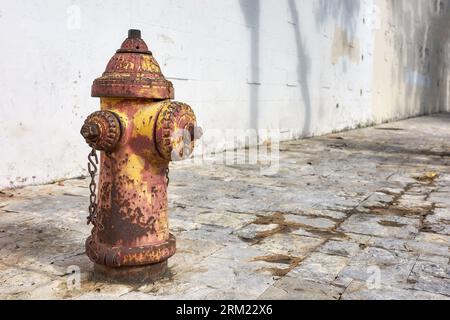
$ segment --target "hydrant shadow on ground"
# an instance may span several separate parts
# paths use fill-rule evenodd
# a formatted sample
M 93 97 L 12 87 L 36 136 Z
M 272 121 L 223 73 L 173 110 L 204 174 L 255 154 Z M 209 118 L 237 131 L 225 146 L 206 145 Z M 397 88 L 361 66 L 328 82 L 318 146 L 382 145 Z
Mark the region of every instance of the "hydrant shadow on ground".
M 91 96 L 100 97 L 101 111 L 97 111 L 88 116 L 81 130 L 81 134 L 92 148 L 89 169 L 92 179 L 90 187 L 91 193 L 88 222 L 93 224 L 92 234 L 86 241 L 86 252 L 90 260 L 94 262 L 94 278 L 122 282 L 139 282 L 152 281 L 162 276 L 167 271 L 167 259 L 176 252 L 175 237 L 169 232 L 167 191 L 168 181 L 168 166 L 170 161 L 186 159 L 192 153 L 195 140 L 201 136 L 201 128 L 197 127 L 195 115 L 187 104 L 173 101 L 174 93 L 172 83 L 165 79 L 158 64 L 142 38 L 139 30 L 129 30 L 128 37 L 109 62 L 103 75 L 93 82 Z M 98 198 L 94 178 L 97 160 L 95 150 L 101 151 Z

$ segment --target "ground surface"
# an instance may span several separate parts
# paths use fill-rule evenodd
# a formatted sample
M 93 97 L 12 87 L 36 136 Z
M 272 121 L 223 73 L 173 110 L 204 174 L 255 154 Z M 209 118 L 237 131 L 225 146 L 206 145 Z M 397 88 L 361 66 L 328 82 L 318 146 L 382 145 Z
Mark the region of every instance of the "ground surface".
M 288 142 L 281 145 L 280 171 L 275 176 L 262 176 L 257 166 L 208 164 L 202 166 L 186 164 L 172 166 L 169 192 L 171 229 L 177 238 L 178 252 L 169 260 L 170 276 L 163 280 L 141 286 L 115 285 L 91 281 L 92 265 L 84 253 L 84 241 L 90 231 L 85 221 L 88 198 L 88 180 L 76 179 L 50 185 L 30 187 L 0 193 L 0 298 L 20 299 L 41 298 L 108 298 L 139 299 L 172 298 L 321 299 L 450 299 L 450 235 L 450 115 L 435 115 L 310 139 Z M 81 272 L 79 288 L 76 281 L 78 267 Z

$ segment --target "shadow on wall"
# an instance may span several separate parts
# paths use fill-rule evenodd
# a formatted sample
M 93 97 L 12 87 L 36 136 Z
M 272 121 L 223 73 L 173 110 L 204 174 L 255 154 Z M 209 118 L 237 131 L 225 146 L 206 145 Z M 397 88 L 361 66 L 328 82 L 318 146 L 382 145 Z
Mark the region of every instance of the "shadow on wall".
M 288 2 L 295 39 L 297 60 L 297 76 L 304 105 L 302 133 L 303 137 L 311 135 L 311 101 L 309 83 L 308 84 L 309 78 L 311 61 L 309 57 L 306 53 L 306 49 L 304 43 L 301 33 L 298 12 L 295 0 L 289 0 Z
M 248 83 L 250 86 L 250 110 L 249 119 L 250 123 L 249 125 L 251 129 L 258 130 L 258 103 L 260 79 L 259 70 L 260 57 L 259 50 L 259 39 L 260 17 L 260 0 L 239 0 L 239 1 L 247 26 L 250 30 L 250 61 L 249 68 Z
M 377 70 L 380 66 L 384 71 L 378 74 L 378 82 L 383 83 L 380 87 L 373 85 L 383 98 L 375 107 L 386 109 L 385 118 L 380 120 L 392 120 L 398 115 L 403 117 L 446 110 L 450 94 L 448 86 L 449 77 L 447 55 L 450 32 L 450 0 L 434 0 L 427 2 L 420 0 L 387 0 L 374 3 L 384 4 L 385 8 L 380 17 L 376 17 L 372 7 L 368 6 L 366 18 L 381 19 L 382 29 L 377 31 L 383 38 L 383 46 L 377 54 L 384 56 L 386 47 L 390 53 L 389 61 L 383 62 L 381 66 L 374 65 L 374 72 L 377 76 Z M 296 50 L 297 64 L 296 71 L 302 102 L 300 112 L 303 116 L 301 127 L 303 137 L 312 135 L 312 103 L 310 78 L 311 70 L 311 59 L 302 33 L 298 7 L 302 2 L 294 0 L 287 0 Z M 260 76 L 260 0 L 238 0 L 247 26 L 250 32 L 250 47 L 248 80 L 250 95 L 249 127 L 258 131 Z M 342 37 L 342 47 L 348 46 L 348 39 L 355 38 L 363 2 L 358 0 L 316 0 L 314 8 L 314 20 L 317 28 L 321 28 L 330 21 L 335 21 L 335 27 L 343 30 L 347 36 Z M 319 113 L 318 121 L 322 121 Z
M 394 11 L 394 25 L 398 26 L 405 22 L 402 13 L 409 7 L 410 11 L 407 28 L 412 31 L 409 37 L 395 39 L 396 50 L 399 54 L 398 57 L 400 66 L 406 66 L 405 70 L 400 69 L 396 80 L 406 82 L 404 98 L 398 102 L 406 107 L 419 105 L 419 114 L 428 114 L 446 110 L 448 106 L 440 106 L 449 102 L 441 99 L 447 95 L 447 76 L 448 72 L 447 49 L 450 38 L 450 0 L 430 0 L 430 20 L 420 19 L 427 12 L 420 14 L 423 3 L 419 0 L 412 1 L 408 0 L 392 0 L 388 3 Z M 419 25 L 420 21 L 429 21 L 424 25 Z M 412 45 L 408 49 L 408 44 Z
M 246 24 L 250 31 L 250 52 L 249 77 L 248 82 L 250 86 L 250 128 L 258 130 L 258 105 L 260 78 L 259 70 L 260 58 L 260 37 L 259 33 L 260 25 L 260 0 L 239 0 Z M 309 77 L 311 70 L 311 59 L 307 54 L 305 43 L 301 33 L 299 17 L 297 5 L 295 0 L 288 0 L 288 7 L 291 17 L 291 24 L 293 29 L 296 48 L 297 64 L 297 77 L 303 102 L 303 109 L 302 137 L 311 136 L 312 104 L 310 92 Z M 356 28 L 357 19 L 360 8 L 360 2 L 353 0 L 342 0 L 338 1 L 320 0 L 315 11 L 316 25 L 322 25 L 328 19 L 333 18 L 337 18 L 341 27 L 346 29 L 350 37 L 352 37 Z
M 350 38 L 353 38 L 356 29 L 358 17 L 361 5 L 361 0 L 319 0 L 314 13 L 316 25 L 318 27 L 322 26 L 330 17 L 336 20 L 341 28 L 345 28 Z
M 297 5 L 295 0 L 288 0 L 288 7 L 290 12 L 296 47 L 297 61 L 297 75 L 300 87 L 300 91 L 303 101 L 304 111 L 303 113 L 304 117 L 302 129 L 302 136 L 311 136 L 312 108 L 312 104 L 310 92 L 309 77 L 311 70 L 311 59 L 307 54 L 305 44 L 301 32 Z M 350 0 L 320 0 L 316 3 L 314 14 L 316 26 L 321 27 L 330 19 L 337 20 L 339 27 L 345 30 L 349 38 L 353 38 L 356 29 L 358 17 L 361 5 L 360 1 Z M 319 116 L 318 121 L 322 120 Z M 348 45 L 343 43 L 342 46 Z
M 342 59 L 342 70 L 339 66 L 339 72 L 335 72 L 335 75 L 327 75 L 333 78 L 333 83 L 341 83 L 340 74 L 348 71 L 349 67 L 349 63 L 359 63 L 360 55 L 359 41 L 356 34 L 361 7 L 361 0 L 319 0 L 315 2 L 314 15 L 314 20 L 316 25 L 316 29 L 321 32 L 325 24 L 332 22 L 333 30 L 331 47 L 331 63 L 335 68 L 344 56 L 348 59 Z M 354 97 L 350 94 L 342 94 L 335 97 L 336 107 L 353 103 Z M 335 106 L 327 106 L 324 110 L 320 107 L 319 112 L 319 120 L 323 118 L 330 119 L 330 109 Z M 355 41 L 358 45 L 354 45 Z M 357 58 L 358 62 L 354 62 Z
M 424 3 L 419 0 L 389 0 L 388 5 L 388 10 L 393 13 L 393 28 L 402 28 L 403 30 L 394 30 L 394 46 L 399 68 L 393 69 L 392 80 L 405 88 L 403 95 L 398 95 L 397 105 L 402 106 L 407 114 L 412 116 L 418 114 L 428 114 L 448 110 L 448 80 L 449 74 L 448 47 L 450 40 L 450 0 L 435 0 L 429 1 L 428 12 L 423 9 Z M 427 14 L 430 19 L 425 19 Z
M 334 33 L 333 38 L 333 47 L 336 47 L 337 53 L 332 52 L 332 55 L 348 55 L 350 59 L 353 53 L 358 52 L 356 59 L 359 61 L 359 41 L 356 36 L 357 26 L 361 8 L 361 0 L 319 0 L 315 6 L 314 15 L 314 19 L 316 23 L 316 27 L 319 31 L 328 20 L 333 20 Z M 343 72 L 347 72 L 348 65 L 344 59 Z M 358 43 L 357 48 L 355 48 L 354 40 Z M 345 49 L 345 53 L 339 51 Z M 332 61 L 336 58 L 333 56 Z M 331 62 L 334 64 L 337 62 Z
M 382 40 L 375 49 L 375 55 L 382 56 L 380 65 L 374 64 L 375 81 L 374 86 L 374 94 L 379 94 L 380 99 L 377 99 L 376 108 L 377 120 L 383 121 L 448 110 L 450 95 L 449 82 L 450 78 L 449 71 L 448 51 L 450 32 L 450 0 L 432 0 L 428 1 L 418 0 L 382 0 L 374 2 L 374 7 L 367 6 L 367 11 L 363 18 L 371 18 L 379 21 L 380 29 L 374 29 Z M 361 0 L 318 0 L 315 9 L 315 22 L 319 28 L 331 18 L 337 21 L 338 26 L 344 29 L 350 39 L 354 38 L 358 23 L 359 12 L 363 9 Z

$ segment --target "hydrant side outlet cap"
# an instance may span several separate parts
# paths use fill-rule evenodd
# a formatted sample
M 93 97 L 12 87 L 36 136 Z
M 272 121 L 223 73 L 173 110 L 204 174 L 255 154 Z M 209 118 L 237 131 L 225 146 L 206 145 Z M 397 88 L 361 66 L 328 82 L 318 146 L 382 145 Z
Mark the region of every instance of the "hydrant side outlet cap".
M 93 97 L 141 98 L 145 98 L 157 100 L 174 99 L 174 91 L 172 83 L 166 79 L 162 73 L 159 65 L 148 48 L 147 44 L 140 38 L 141 34 L 140 30 L 132 29 L 128 31 L 128 37 L 123 42 L 120 49 L 117 50 L 115 55 L 110 60 L 105 71 L 101 77 L 94 80 L 91 91 Z

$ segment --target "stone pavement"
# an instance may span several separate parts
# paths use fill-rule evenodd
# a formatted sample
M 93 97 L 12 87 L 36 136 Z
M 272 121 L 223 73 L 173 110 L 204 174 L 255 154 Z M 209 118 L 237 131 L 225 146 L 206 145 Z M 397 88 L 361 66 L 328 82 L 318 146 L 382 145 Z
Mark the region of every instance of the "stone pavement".
M 450 299 L 450 235 L 450 114 L 439 114 L 314 138 L 281 143 L 280 171 L 274 176 L 261 176 L 258 166 L 207 163 L 202 166 L 190 164 L 172 164 L 169 196 L 171 230 L 176 235 L 178 251 L 169 261 L 170 273 L 166 279 L 140 286 L 132 286 L 91 281 L 92 265 L 84 253 L 84 241 L 91 229 L 85 223 L 88 200 L 88 179 L 75 179 L 53 184 L 3 191 L 0 195 L 0 298 L 15 299 L 59 298 L 68 299 L 215 299 Z M 76 280 L 80 276 L 80 287 Z

